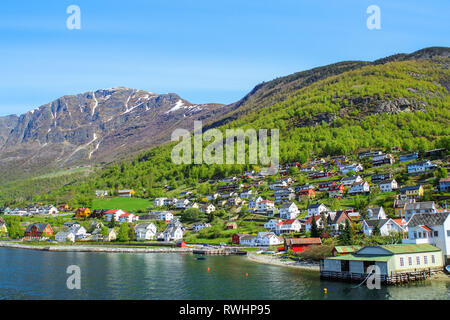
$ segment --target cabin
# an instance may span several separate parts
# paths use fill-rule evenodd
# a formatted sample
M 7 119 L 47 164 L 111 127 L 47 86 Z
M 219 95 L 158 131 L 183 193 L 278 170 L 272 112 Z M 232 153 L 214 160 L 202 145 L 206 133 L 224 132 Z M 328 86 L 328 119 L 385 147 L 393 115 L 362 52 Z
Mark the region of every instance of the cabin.
M 84 207 L 80 208 L 78 208 L 75 212 L 75 217 L 78 218 L 88 218 L 90 216 L 91 212 L 92 211 L 88 208 Z
M 226 230 L 236 229 L 238 228 L 237 223 L 233 222 L 229 222 L 231 223 L 227 223 L 225 227 Z
M 407 166 L 408 173 L 417 173 L 426 172 L 431 170 L 437 167 L 437 166 L 431 163 L 431 161 L 419 161 L 421 162 L 412 163 Z
M 393 244 L 387 245 L 366 246 L 353 253 L 322 259 L 320 263 L 320 276 L 324 279 L 328 279 L 360 282 L 368 277 L 369 271 L 368 267 L 377 266 L 380 273 L 380 282 L 387 284 L 392 284 L 415 280 L 422 280 L 428 277 L 434 272 L 441 271 L 443 267 L 442 253 L 440 249 L 429 244 Z
M 136 192 L 132 189 L 126 189 L 122 190 L 118 190 L 118 196 L 121 197 L 132 197 L 135 193 Z
M 241 240 L 243 237 L 250 236 L 249 234 L 245 233 L 236 233 L 232 235 L 232 244 L 240 245 L 241 244 Z
M 71 242 L 75 242 L 75 238 L 76 238 L 74 233 L 72 232 L 58 232 L 55 236 L 55 241 L 61 242 L 65 242 L 67 241 Z
M 406 227 L 399 223 L 399 221 L 388 218 L 386 219 L 374 219 L 364 220 L 362 224 L 362 228 L 364 233 L 367 237 L 371 236 L 375 227 L 378 226 L 380 231 L 380 235 L 385 236 L 389 235 L 390 233 L 397 232 L 402 233 L 406 232 L 405 228 Z
M 314 246 L 318 246 L 322 244 L 321 239 L 319 238 L 289 238 L 287 239 L 286 239 L 284 244 L 285 250 L 286 251 L 290 249 L 294 252 L 296 253 L 303 252 L 308 249 Z
M 25 231 L 24 236 L 25 239 L 35 240 L 39 240 L 43 238 L 47 238 L 52 236 L 53 235 L 53 231 L 50 225 L 48 224 L 32 224 L 28 225 Z
M 313 216 L 313 215 L 317 216 L 321 214 L 323 212 L 329 212 L 330 210 L 329 208 L 322 203 L 317 203 L 319 204 L 312 204 L 307 207 L 307 214 L 306 216 L 307 218 Z

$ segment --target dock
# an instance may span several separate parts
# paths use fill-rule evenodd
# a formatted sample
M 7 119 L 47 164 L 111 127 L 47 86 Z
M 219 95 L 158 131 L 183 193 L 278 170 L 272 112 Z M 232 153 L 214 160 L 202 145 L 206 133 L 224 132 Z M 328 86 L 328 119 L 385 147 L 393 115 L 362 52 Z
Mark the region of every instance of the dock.
M 193 254 L 208 255 L 247 255 L 246 251 L 239 250 L 235 248 L 213 248 L 211 249 L 196 249 L 192 250 Z

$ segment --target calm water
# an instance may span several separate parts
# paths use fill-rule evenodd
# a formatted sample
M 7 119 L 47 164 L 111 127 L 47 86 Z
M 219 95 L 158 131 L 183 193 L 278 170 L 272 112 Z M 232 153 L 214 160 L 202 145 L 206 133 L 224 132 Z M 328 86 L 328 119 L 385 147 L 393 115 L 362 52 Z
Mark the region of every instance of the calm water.
M 361 299 L 450 299 L 450 280 L 438 281 L 431 281 L 398 287 L 384 287 L 380 290 L 368 290 L 365 286 L 354 288 L 355 284 L 321 281 L 316 273 L 307 272 L 291 268 L 264 265 L 247 261 L 245 257 L 233 256 L 211 256 L 204 260 L 196 260 L 192 254 L 178 254 L 150 253 L 146 254 L 53 252 L 0 248 L 0 299 L 200 299 Z M 78 265 L 81 269 L 81 290 L 67 290 L 66 282 L 68 275 L 65 268 L 70 265 Z M 323 288 L 328 288 L 328 295 L 323 295 Z

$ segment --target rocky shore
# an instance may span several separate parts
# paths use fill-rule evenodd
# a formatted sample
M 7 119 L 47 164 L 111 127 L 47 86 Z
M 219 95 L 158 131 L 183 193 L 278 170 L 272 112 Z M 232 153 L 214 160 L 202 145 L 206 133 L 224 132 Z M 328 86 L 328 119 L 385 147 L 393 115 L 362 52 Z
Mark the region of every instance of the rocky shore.
M 36 250 L 44 251 L 69 252 L 108 252 L 131 253 L 180 253 L 184 252 L 186 253 L 194 251 L 192 248 L 144 248 L 120 247 L 115 247 L 111 246 L 107 247 L 103 246 L 77 245 L 54 245 L 50 246 L 40 245 L 30 245 L 4 242 L 0 242 L 0 247 L 4 247 L 21 249 Z
M 319 263 L 303 261 L 282 260 L 277 256 L 258 254 L 249 252 L 247 256 L 249 260 L 260 263 L 273 265 L 291 267 L 311 271 L 319 272 L 320 270 Z

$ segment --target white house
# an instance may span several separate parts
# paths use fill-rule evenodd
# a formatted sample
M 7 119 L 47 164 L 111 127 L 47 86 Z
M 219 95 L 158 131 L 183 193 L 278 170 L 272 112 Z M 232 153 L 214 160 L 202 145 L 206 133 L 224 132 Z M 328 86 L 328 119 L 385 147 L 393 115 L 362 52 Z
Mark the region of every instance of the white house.
M 254 246 L 256 245 L 255 240 L 256 240 L 256 236 L 248 235 L 249 236 L 244 236 L 240 238 L 240 244 L 244 246 Z
M 75 234 L 72 232 L 58 232 L 55 236 L 55 241 L 62 242 L 68 241 L 73 242 L 75 241 Z
M 312 204 L 307 207 L 307 213 L 306 218 L 313 216 L 320 216 L 321 212 L 328 212 L 331 210 L 322 203 L 319 204 Z
M 140 223 L 135 226 L 135 230 L 136 240 L 150 240 L 155 238 L 157 230 L 157 227 L 152 223 Z
M 271 184 L 269 185 L 269 189 L 274 190 L 278 190 L 284 188 L 285 188 L 289 185 L 288 184 L 286 181 L 282 181 L 277 183 Z
M 281 208 L 280 211 L 280 218 L 283 219 L 294 219 L 298 216 L 300 212 L 298 208 L 294 202 L 289 202 L 291 203 L 284 203 Z
M 408 173 L 424 172 L 434 168 L 437 166 L 433 164 L 432 165 L 431 161 L 419 161 L 421 162 L 412 163 L 408 165 Z
M 196 223 L 193 225 L 193 229 L 195 232 L 199 232 L 201 230 L 205 228 L 207 228 L 211 227 L 211 224 L 202 222 L 203 223 Z
M 322 217 L 319 213 L 319 215 L 311 216 L 306 219 L 305 224 L 305 230 L 306 232 L 310 232 L 312 229 L 313 219 L 315 219 L 316 224 L 318 228 L 323 228 L 324 226 L 324 221 L 322 221 Z M 328 212 L 325 212 L 325 218 L 328 218 Z
M 240 196 L 240 198 L 246 199 L 251 197 L 252 196 L 257 194 L 257 191 L 254 191 L 250 189 L 246 191 L 241 193 Z
M 275 231 L 276 227 L 278 223 L 282 222 L 282 220 L 280 219 L 272 219 L 270 220 L 264 224 L 264 228 L 265 228 L 271 231 Z
M 285 233 L 298 232 L 300 232 L 301 228 L 301 224 L 299 220 L 295 219 L 288 219 L 290 220 L 285 220 L 280 222 L 276 225 L 275 232 L 277 235 Z
M 163 240 L 167 242 L 171 241 L 175 241 L 179 240 L 183 238 L 183 232 L 181 223 L 177 220 L 174 220 L 168 224 L 165 230 L 161 235 Z
M 363 181 L 362 180 L 361 176 L 358 175 L 356 176 L 343 177 L 341 180 L 341 184 L 343 184 L 345 186 L 349 186 L 355 183 L 359 182 Z
M 367 210 L 367 214 L 369 219 L 386 219 L 387 217 L 383 207 L 369 207 Z
M 257 209 L 256 211 L 260 213 L 264 213 L 268 211 L 270 211 L 274 209 L 274 202 L 269 200 L 262 200 L 257 203 Z
M 212 204 L 205 204 L 205 205 L 201 207 L 201 211 L 207 214 L 211 214 L 210 213 L 215 211 L 216 209 L 214 205 Z
M 166 198 L 168 199 L 164 199 L 164 206 L 172 206 L 176 205 L 178 200 L 176 199 L 178 198 Z
M 257 209 L 257 206 L 258 202 L 265 200 L 260 196 L 256 197 L 254 197 L 249 200 L 248 207 L 249 210 L 253 210 Z
M 405 218 L 407 221 L 411 219 L 411 217 L 415 214 L 429 213 L 433 214 L 438 212 L 435 203 L 432 201 L 428 201 L 426 202 L 421 202 L 409 203 L 405 204 L 404 209 Z
M 275 233 L 271 232 L 258 232 L 258 233 L 254 241 L 256 245 L 261 246 L 273 246 L 282 244 L 283 242 Z
M 427 243 L 436 246 L 442 250 L 443 257 L 446 264 L 450 264 L 450 212 L 441 212 L 432 214 L 428 213 L 422 214 L 414 214 L 408 223 L 408 239 L 404 239 L 402 243 L 411 244 L 418 244 Z
M 353 183 L 348 192 L 349 194 L 362 193 L 366 193 L 370 192 L 370 187 L 368 182 L 366 181 L 360 181 L 360 182 Z
M 96 197 L 103 197 L 108 196 L 108 191 L 106 190 L 97 190 L 95 191 Z
M 168 198 L 155 198 L 154 201 L 154 206 L 159 207 L 164 206 L 164 201 Z
M 373 232 L 373 231 L 375 227 L 377 224 L 380 231 L 380 235 L 384 236 L 388 235 L 393 232 L 406 232 L 405 228 L 395 221 L 396 220 L 390 219 L 372 219 L 368 220 L 364 220 L 362 224 L 363 231 L 366 236 L 370 236 Z
M 107 221 L 111 221 L 113 216 L 115 221 L 119 221 L 119 218 L 121 215 L 126 213 L 127 212 L 121 209 L 113 209 L 111 210 L 106 211 L 104 215 Z
M 360 164 L 353 163 L 353 164 L 346 165 L 340 166 L 338 168 L 341 173 L 341 174 L 345 174 L 351 171 L 355 172 L 355 173 L 363 170 L 363 166 Z
M 134 221 L 138 220 L 138 216 L 136 216 L 133 214 L 128 213 L 124 213 L 120 215 L 118 221 L 121 222 L 126 222 L 130 223 Z
M 176 208 L 186 208 L 190 202 L 189 200 L 185 199 L 179 199 L 176 203 Z
M 74 224 L 66 231 L 74 234 L 76 240 L 77 239 L 81 239 L 85 237 L 87 233 L 87 231 L 85 228 L 78 224 Z
M 391 192 L 394 190 L 398 189 L 398 184 L 396 180 L 394 179 L 390 180 L 386 180 L 382 182 L 379 185 L 381 193 L 382 192 Z
M 220 195 L 217 193 L 215 193 L 207 196 L 207 200 L 210 201 L 216 200 Z

